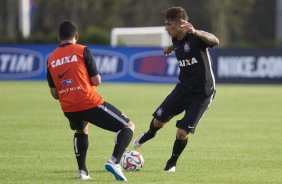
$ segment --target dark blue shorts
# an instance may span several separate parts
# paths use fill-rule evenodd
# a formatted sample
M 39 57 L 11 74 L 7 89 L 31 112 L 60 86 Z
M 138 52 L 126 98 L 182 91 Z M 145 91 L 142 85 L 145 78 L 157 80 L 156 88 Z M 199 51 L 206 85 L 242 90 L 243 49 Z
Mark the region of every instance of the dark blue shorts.
M 76 130 L 81 130 L 85 128 L 88 123 L 88 122 L 95 125 L 99 127 L 110 131 L 117 132 L 122 129 L 127 125 L 130 120 L 120 111 L 115 107 L 109 103 L 105 102 L 103 104 L 97 107 L 81 111 L 75 112 L 64 112 L 65 116 L 69 119 L 71 129 Z
M 189 95 L 188 95 L 183 91 L 182 87 L 179 83 L 174 89 L 166 98 L 153 114 L 154 117 L 158 120 L 165 123 L 175 116 L 185 111 L 184 117 L 180 120 L 177 121 L 176 126 L 177 127 L 191 133 L 194 133 L 197 125 L 199 121 L 207 110 L 211 103 L 215 95 L 215 90 L 210 96 L 206 97 L 193 97 Z

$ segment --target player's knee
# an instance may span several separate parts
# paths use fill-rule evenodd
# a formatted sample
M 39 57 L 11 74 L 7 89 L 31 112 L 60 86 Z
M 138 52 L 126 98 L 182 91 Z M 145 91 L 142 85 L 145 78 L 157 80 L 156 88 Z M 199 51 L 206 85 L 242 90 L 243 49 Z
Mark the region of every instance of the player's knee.
M 155 118 L 154 119 L 154 123 L 153 121 L 154 127 L 159 128 L 161 128 L 166 124 L 160 121 Z
M 127 125 L 124 127 L 129 128 L 134 132 L 135 128 L 135 124 L 131 121 L 129 121 Z
M 176 139 L 183 140 L 184 140 L 188 138 L 189 132 L 187 132 L 187 131 L 182 129 L 178 129 L 177 132 L 176 137 L 178 138 Z
M 84 127 L 86 128 L 80 129 L 82 130 L 76 129 L 76 133 L 86 134 L 87 136 L 88 132 L 88 126 L 88 125 Z

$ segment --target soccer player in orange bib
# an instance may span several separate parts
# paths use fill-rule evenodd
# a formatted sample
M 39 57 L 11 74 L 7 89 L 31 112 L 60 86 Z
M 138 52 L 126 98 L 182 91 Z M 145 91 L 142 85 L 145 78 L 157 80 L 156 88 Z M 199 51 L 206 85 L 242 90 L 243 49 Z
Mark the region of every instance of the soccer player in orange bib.
M 125 181 L 127 180 L 123 173 L 119 164 L 121 158 L 124 152 L 131 140 L 135 126 L 133 122 L 129 119 L 115 107 L 103 99 L 100 94 L 94 88 L 101 84 L 101 78 L 97 69 L 96 64 L 90 51 L 87 47 L 76 43 L 78 39 L 78 32 L 76 24 L 70 21 L 65 21 L 59 25 L 59 33 L 60 45 L 49 55 L 47 63 L 47 78 L 51 93 L 54 98 L 59 100 L 62 109 L 65 115 L 68 119 L 72 130 L 75 130 L 73 142 L 74 146 L 74 150 L 78 165 L 78 178 L 84 180 L 90 179 L 90 176 L 86 166 L 86 157 L 88 146 L 88 122 L 106 130 L 114 132 L 117 132 L 116 139 L 116 143 L 111 157 L 105 164 L 105 168 L 113 174 L 117 180 Z

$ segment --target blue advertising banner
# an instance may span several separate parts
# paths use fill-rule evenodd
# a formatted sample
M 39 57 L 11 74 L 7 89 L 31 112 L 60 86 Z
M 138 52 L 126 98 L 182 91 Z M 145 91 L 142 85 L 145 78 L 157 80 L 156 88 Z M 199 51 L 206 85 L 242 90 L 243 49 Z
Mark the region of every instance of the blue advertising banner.
M 174 55 L 164 56 L 161 48 L 127 47 L 119 47 L 115 48 L 107 46 L 100 46 L 88 45 L 93 55 L 100 73 L 103 81 L 116 82 L 138 82 L 161 83 L 174 83 L 178 81 L 179 68 L 179 64 Z M 282 84 L 282 50 L 243 49 L 212 49 L 211 52 L 216 81 L 219 83 L 271 83 Z M 46 80 L 46 61 L 49 55 L 58 45 L 39 45 L 25 44 L 23 45 L 0 45 L 0 80 Z
M 28 44 L 22 45 L 12 45 L 0 45 L 0 80 L 41 80 L 46 79 L 46 59 L 48 56 L 57 45 L 48 46 L 44 45 L 32 45 Z
M 43 73 L 44 69 L 44 56 L 39 52 L 38 52 L 31 50 L 26 49 L 18 48 L 0 47 L 0 79 L 14 79 L 31 78 L 36 77 Z
M 282 84 L 282 50 L 278 50 L 272 49 L 273 50 L 261 49 L 221 49 L 217 50 L 214 65 L 215 63 L 215 70 L 217 82 L 232 83 L 273 83 Z
M 178 81 L 177 80 L 178 72 L 178 62 L 176 58 L 171 56 L 167 57 L 163 55 L 162 51 L 149 51 L 145 52 L 141 52 L 137 54 L 132 55 L 129 60 L 129 74 L 133 77 L 137 79 L 152 82 L 169 82 L 169 83 Z

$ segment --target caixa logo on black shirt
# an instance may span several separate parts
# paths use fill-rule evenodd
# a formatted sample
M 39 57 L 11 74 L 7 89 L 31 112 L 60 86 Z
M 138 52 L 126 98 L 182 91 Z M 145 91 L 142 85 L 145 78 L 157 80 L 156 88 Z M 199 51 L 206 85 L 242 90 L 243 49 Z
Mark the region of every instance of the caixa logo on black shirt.
M 11 48 L 7 47 L 3 47 L 1 48 L 0 49 L 0 79 L 19 79 L 33 77 L 41 74 L 43 70 L 43 67 L 44 63 L 42 54 L 39 53 L 31 50 L 25 49 Z
M 187 67 L 191 65 L 193 65 L 199 62 L 194 58 L 191 59 L 179 60 L 179 66 L 182 67 Z
M 124 55 L 118 52 L 111 51 L 99 49 L 91 49 L 91 53 L 93 54 L 95 62 L 96 62 L 97 68 L 103 79 L 104 80 L 114 79 L 119 78 L 125 75 L 126 75 L 127 63 L 127 57 Z
M 179 72 L 179 63 L 177 60 L 174 55 L 170 56 L 164 56 L 161 50 L 159 51 L 154 51 L 142 52 L 134 55 L 130 57 L 129 64 L 129 69 L 130 75 L 131 75 L 136 78 L 147 81 L 158 82 L 169 82 L 173 83 L 177 81 L 178 76 Z

